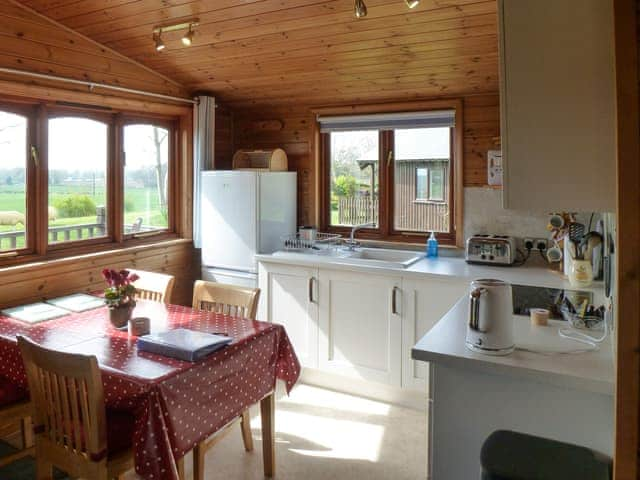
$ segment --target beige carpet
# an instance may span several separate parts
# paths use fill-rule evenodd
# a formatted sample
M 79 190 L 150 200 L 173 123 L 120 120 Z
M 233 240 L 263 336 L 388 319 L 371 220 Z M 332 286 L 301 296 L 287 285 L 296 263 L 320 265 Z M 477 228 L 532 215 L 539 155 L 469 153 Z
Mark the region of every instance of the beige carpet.
M 426 478 L 426 418 L 425 413 L 305 385 L 297 385 L 289 397 L 279 393 L 276 405 L 276 480 L 348 479 L 353 480 L 414 480 Z M 207 479 L 244 480 L 263 479 L 262 465 L 260 422 L 257 408 L 252 414 L 252 425 L 255 447 L 254 452 L 246 453 L 243 449 L 239 427 L 207 454 L 206 471 Z M 192 479 L 191 454 L 186 457 L 187 479 Z M 132 474 L 125 478 L 136 477 Z

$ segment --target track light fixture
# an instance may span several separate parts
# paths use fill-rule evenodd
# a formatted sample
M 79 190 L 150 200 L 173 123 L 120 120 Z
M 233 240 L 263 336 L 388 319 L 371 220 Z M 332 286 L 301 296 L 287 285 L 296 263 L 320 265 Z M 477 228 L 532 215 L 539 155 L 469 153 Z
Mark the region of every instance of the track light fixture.
M 161 51 L 165 49 L 165 45 L 161 37 L 163 33 L 184 30 L 188 30 L 181 38 L 181 43 L 186 46 L 192 46 L 195 33 L 194 28 L 199 25 L 198 18 L 190 21 L 177 24 L 172 24 L 153 27 L 153 38 L 156 50 Z
M 162 30 L 158 31 L 160 32 L 154 33 L 153 37 L 155 45 L 155 49 L 159 52 L 165 49 L 166 46 L 162 40 L 161 36 Z
M 363 18 L 367 16 L 367 8 L 364 0 L 355 0 L 354 7 L 354 14 L 356 18 Z M 420 4 L 420 0 L 404 0 L 406 5 L 409 9 L 413 9 Z
M 193 41 L 194 31 L 193 33 L 192 25 L 190 25 L 189 28 L 188 32 L 183 36 L 181 40 L 183 45 L 187 46 L 191 46 Z

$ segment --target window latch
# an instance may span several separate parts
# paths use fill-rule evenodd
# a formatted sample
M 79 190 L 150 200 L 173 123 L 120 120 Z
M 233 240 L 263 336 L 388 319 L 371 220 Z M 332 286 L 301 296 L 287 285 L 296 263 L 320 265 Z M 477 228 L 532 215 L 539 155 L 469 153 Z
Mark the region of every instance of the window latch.
M 37 147 L 33 145 L 31 145 L 30 150 L 31 156 L 35 166 L 38 167 L 39 167 L 39 157 Z
M 391 149 L 388 153 L 387 160 L 387 169 L 390 166 L 393 159 L 393 152 Z

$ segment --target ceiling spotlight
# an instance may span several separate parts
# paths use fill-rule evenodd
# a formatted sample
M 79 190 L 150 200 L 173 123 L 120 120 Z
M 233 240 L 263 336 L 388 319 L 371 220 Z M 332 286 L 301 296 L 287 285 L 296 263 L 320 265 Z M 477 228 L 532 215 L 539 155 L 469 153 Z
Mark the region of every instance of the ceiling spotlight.
M 362 18 L 367 16 L 367 8 L 365 3 L 364 0 L 355 0 L 354 9 L 354 13 L 356 18 Z
M 411 9 L 412 9 L 419 5 L 420 1 L 421 0 L 405 0 L 405 2 L 408 8 Z
M 194 32 L 192 29 L 192 25 L 189 25 L 189 29 L 187 33 L 183 36 L 181 40 L 183 45 L 187 46 L 191 46 L 193 41 Z
M 155 44 L 155 48 L 157 51 L 161 51 L 165 49 L 165 45 L 163 41 L 162 40 L 161 35 L 162 31 L 161 30 L 157 33 L 154 33 L 153 39 L 154 39 Z

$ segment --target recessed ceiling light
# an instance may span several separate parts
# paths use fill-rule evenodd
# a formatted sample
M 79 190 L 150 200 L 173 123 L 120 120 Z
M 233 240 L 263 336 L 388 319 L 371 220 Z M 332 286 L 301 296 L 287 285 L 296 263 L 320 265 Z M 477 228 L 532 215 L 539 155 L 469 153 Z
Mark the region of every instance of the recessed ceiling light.
M 408 7 L 408 8 L 412 9 L 419 5 L 420 1 L 421 0 L 405 0 L 405 2 Z

